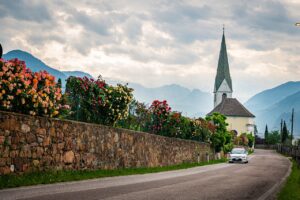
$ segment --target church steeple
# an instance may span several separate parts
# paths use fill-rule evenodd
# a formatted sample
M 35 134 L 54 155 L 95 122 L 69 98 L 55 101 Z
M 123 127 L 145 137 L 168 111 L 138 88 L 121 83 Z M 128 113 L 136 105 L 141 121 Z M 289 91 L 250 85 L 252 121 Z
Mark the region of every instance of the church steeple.
M 224 27 L 223 28 L 223 32 L 221 46 L 218 63 L 217 74 L 215 80 L 214 91 L 215 95 L 214 104 L 216 106 L 221 102 L 224 95 L 227 97 L 231 97 L 232 95 L 232 81 L 231 79 L 229 67 L 227 53 L 226 44 L 225 40 Z

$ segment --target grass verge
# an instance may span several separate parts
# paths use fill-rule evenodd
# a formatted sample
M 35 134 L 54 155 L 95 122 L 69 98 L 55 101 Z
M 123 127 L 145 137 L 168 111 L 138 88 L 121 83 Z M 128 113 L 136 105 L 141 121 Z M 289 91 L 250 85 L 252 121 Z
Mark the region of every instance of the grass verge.
M 290 175 L 287 180 L 287 181 L 284 186 L 281 190 L 278 196 L 278 200 L 300 200 L 300 166 L 299 168 L 295 160 L 292 160 L 292 170 Z
M 178 165 L 160 167 L 144 168 L 130 168 L 111 170 L 85 170 L 79 171 L 71 170 L 53 171 L 37 172 L 25 173 L 22 175 L 8 175 L 0 176 L 0 189 L 15 187 L 42 184 L 48 184 L 62 182 L 83 180 L 97 178 L 129 175 L 138 174 L 142 174 L 160 172 L 166 171 L 183 169 L 200 166 L 215 164 L 222 163 L 227 161 L 227 159 L 221 159 L 219 160 L 214 160 L 209 162 L 191 163 L 185 163 Z

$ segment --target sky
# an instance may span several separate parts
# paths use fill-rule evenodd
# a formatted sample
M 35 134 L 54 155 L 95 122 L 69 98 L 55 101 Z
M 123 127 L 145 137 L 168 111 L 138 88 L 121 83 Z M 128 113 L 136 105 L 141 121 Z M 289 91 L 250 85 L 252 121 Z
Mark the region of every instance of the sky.
M 49 1 L 27 0 L 14 1 L 0 0 L 0 41 L 5 53 L 16 48 L 29 52 L 42 60 L 51 67 L 61 70 L 79 70 L 87 72 L 96 77 L 100 75 L 107 78 L 128 82 L 139 83 L 147 87 L 155 87 L 167 84 L 178 84 L 193 89 L 198 89 L 208 92 L 212 92 L 213 88 L 221 42 L 223 24 L 225 24 L 225 34 L 230 68 L 234 91 L 233 96 L 244 102 L 253 95 L 261 91 L 278 85 L 288 81 L 300 81 L 300 28 L 293 25 L 300 20 L 300 2 L 296 0 L 267 1 L 261 0 L 233 0 L 229 1 L 203 0 L 191 1 L 158 0 L 144 1 L 136 0 L 78 1 L 74 0 L 70 1 L 56 0 Z

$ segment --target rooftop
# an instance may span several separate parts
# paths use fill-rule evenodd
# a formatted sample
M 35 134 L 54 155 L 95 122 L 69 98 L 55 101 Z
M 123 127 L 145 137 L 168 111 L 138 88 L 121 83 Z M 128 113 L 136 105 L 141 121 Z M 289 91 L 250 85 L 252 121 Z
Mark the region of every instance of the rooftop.
M 245 108 L 237 99 L 233 98 L 224 98 L 220 104 L 218 105 L 209 113 L 206 115 L 211 115 L 215 112 L 221 113 L 222 114 L 226 116 L 246 117 L 255 117 L 252 113 Z

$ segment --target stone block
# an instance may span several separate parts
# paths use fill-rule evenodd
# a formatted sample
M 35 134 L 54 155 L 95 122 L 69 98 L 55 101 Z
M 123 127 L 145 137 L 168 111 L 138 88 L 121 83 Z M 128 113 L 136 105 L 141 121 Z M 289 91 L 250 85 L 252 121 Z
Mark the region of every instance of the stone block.
M 28 143 L 32 143 L 36 142 L 36 135 L 32 133 L 27 133 L 25 137 L 26 137 L 27 144 Z
M 0 174 L 4 175 L 12 173 L 11 172 L 10 167 L 6 166 L 4 167 L 0 167 Z
M 2 167 L 6 165 L 6 162 L 7 158 L 0 158 L 0 167 Z
M 49 132 L 50 136 L 55 137 L 56 135 L 55 128 L 54 127 L 50 127 Z
M 40 161 L 38 160 L 33 160 L 33 162 L 32 162 L 34 167 L 38 167 L 40 163 Z
M 44 128 L 37 128 L 36 131 L 37 134 L 41 136 L 45 136 L 46 134 L 46 129 Z
M 73 151 L 67 151 L 64 155 L 64 162 L 65 164 L 69 164 L 73 163 L 75 156 Z
M 50 145 L 50 137 L 49 136 L 45 138 L 43 142 L 43 146 L 45 147 Z
M 3 145 L 5 141 L 5 136 L 1 135 L 0 138 L 0 145 Z
M 21 130 L 23 133 L 27 133 L 30 132 L 30 127 L 26 124 L 21 124 Z
M 43 156 L 44 150 L 42 147 L 37 147 L 37 149 L 36 154 L 38 158 L 41 158 Z

